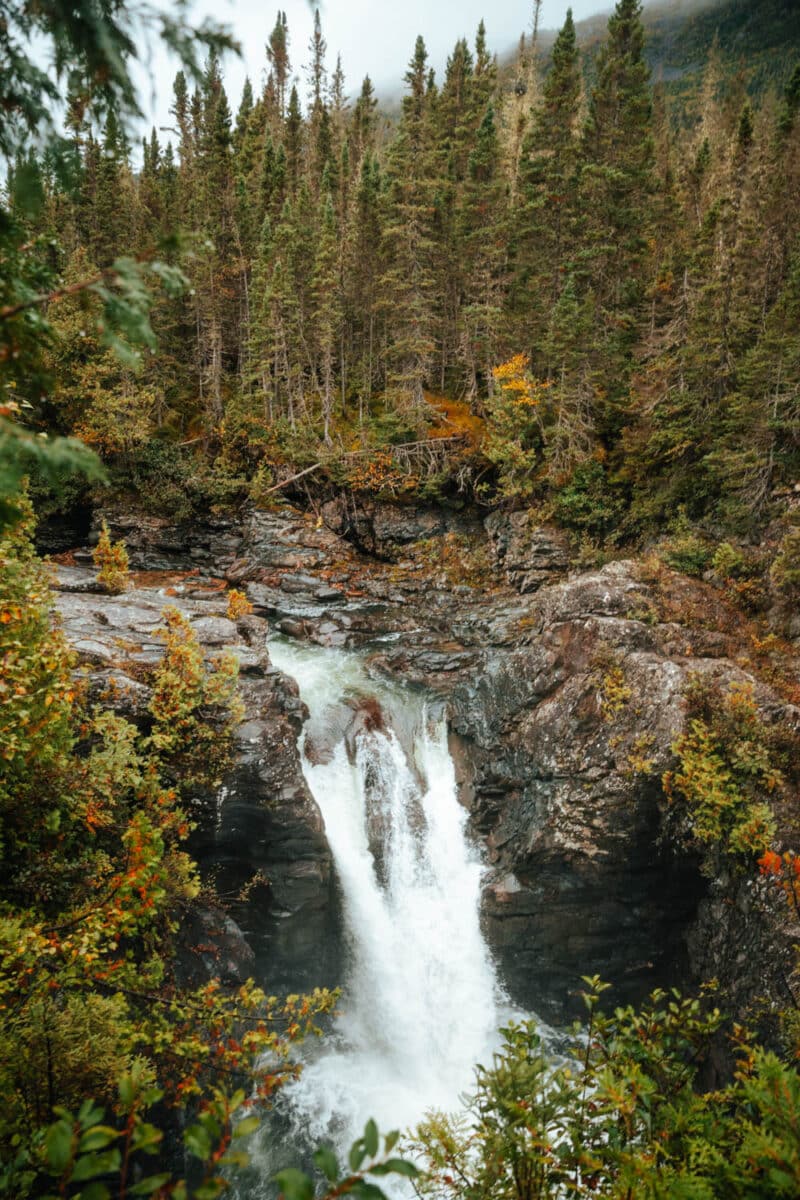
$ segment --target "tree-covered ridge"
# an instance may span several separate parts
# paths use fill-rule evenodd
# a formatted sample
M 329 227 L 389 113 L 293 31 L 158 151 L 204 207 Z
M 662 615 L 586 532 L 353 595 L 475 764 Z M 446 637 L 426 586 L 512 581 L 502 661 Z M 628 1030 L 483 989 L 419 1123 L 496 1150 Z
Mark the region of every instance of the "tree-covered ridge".
M 695 119 L 698 114 L 704 65 L 713 49 L 721 57 L 723 89 L 745 87 L 751 98 L 760 97 L 771 89 L 782 89 L 788 82 L 800 44 L 800 15 L 791 0 L 654 0 L 645 7 L 642 16 L 646 37 L 645 56 L 654 78 L 671 98 L 675 120 Z M 598 14 L 579 21 L 576 26 L 578 41 L 584 56 L 584 71 L 591 77 L 595 54 L 604 37 L 607 15 Z M 514 55 L 507 68 L 511 74 L 518 70 L 517 57 L 525 58 L 531 44 L 526 36 L 519 56 Z M 554 36 L 548 31 L 540 36 L 545 45 Z
M 697 83 L 703 64 L 714 43 L 718 46 L 732 84 L 737 75 L 744 77 L 749 92 L 759 94 L 776 85 L 784 87 L 791 73 L 792 53 L 796 54 L 800 40 L 800 14 L 791 0 L 762 0 L 755 4 L 739 0 L 723 0 L 717 4 L 694 5 L 675 3 L 656 6 L 645 14 L 648 37 L 647 56 L 656 77 L 662 72 L 666 83 L 676 96 L 690 102 L 692 89 Z
M 369 77 L 350 104 L 340 62 L 329 78 L 320 19 L 308 51 L 305 96 L 292 81 L 294 48 L 282 13 L 269 36 L 264 86 L 257 93 L 248 82 L 234 117 L 215 53 L 196 88 L 179 72 L 174 89 L 175 142 L 145 139 L 140 166 L 112 112 L 101 127 L 73 108 L 69 128 L 76 172 L 70 187 L 33 150 L 16 162 L 9 181 L 10 213 L 62 280 L 62 292 L 48 310 L 56 335 L 42 365 L 50 381 L 19 392 L 37 426 L 77 434 L 99 449 L 121 484 L 150 493 L 157 505 L 186 504 L 185 493 L 223 503 L 289 461 L 302 465 L 380 444 L 419 441 L 432 419 L 426 389 L 465 400 L 517 466 L 513 487 L 502 469 L 472 464 L 486 489 L 559 508 L 586 508 L 585 533 L 633 536 L 657 526 L 682 503 L 693 517 L 712 512 L 734 527 L 751 528 L 766 518 L 775 494 L 797 476 L 799 363 L 793 331 L 797 321 L 800 70 L 754 110 L 742 84 L 720 88 L 721 56 L 710 53 L 695 122 L 675 125 L 664 90 L 650 79 L 639 3 L 619 0 L 586 85 L 571 14 L 557 37 L 546 72 L 543 56 L 531 56 L 524 90 L 502 85 L 481 24 L 473 45 L 459 39 L 438 82 L 419 38 L 406 73 L 406 93 L 396 128 L 381 117 Z M 138 372 L 109 354 L 98 296 L 71 286 L 106 270 L 123 248 L 146 261 L 177 224 L 187 232 L 171 259 L 192 281 L 189 292 L 159 296 L 149 315 L 159 340 Z M 494 368 L 517 354 L 526 354 L 539 399 L 504 433 L 493 420 Z M 3 326 L 12 343 L 25 332 L 13 316 Z

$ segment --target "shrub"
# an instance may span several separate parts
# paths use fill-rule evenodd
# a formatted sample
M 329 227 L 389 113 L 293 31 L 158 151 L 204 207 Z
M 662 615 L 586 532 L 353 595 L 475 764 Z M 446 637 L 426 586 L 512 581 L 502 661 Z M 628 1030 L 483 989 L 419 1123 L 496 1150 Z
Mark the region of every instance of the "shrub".
M 711 562 L 712 552 L 706 540 L 697 533 L 687 516 L 685 508 L 681 506 L 671 525 L 671 535 L 662 541 L 657 550 L 659 557 L 669 566 L 687 575 L 695 577 L 701 576 Z
M 155 670 L 150 708 L 154 723 L 148 744 L 166 771 L 190 787 L 215 785 L 230 762 L 231 733 L 241 720 L 243 709 L 237 692 L 238 662 L 235 655 L 228 652 L 218 655 L 208 664 L 204 663 L 203 652 L 189 622 L 177 608 L 168 605 L 163 611 L 165 626 L 157 632 L 165 644 L 165 654 Z
M 125 545 L 123 540 L 112 543 L 107 523 L 104 519 L 98 542 L 92 553 L 93 561 L 98 572 L 97 580 L 108 594 L 120 594 L 127 589 L 129 582 L 129 560 Z
M 511 1025 L 502 1031 L 505 1040 L 489 1065 L 478 1067 L 468 1122 L 434 1112 L 419 1128 L 416 1141 L 429 1171 L 415 1184 L 418 1194 L 438 1200 L 550 1200 L 554 1197 L 680 1200 L 772 1200 L 800 1195 L 800 1146 L 797 1135 L 800 1078 L 794 1068 L 751 1044 L 745 1032 L 736 1031 L 737 1068 L 732 1083 L 721 1091 L 704 1088 L 702 1066 L 709 1057 L 723 1018 L 704 1001 L 656 990 L 641 1008 L 618 1008 L 606 1016 L 597 1007 L 604 985 L 590 978 L 584 998 L 589 1008 L 589 1029 L 578 1030 L 573 1055 L 555 1059 L 547 1050 L 534 1021 Z
M 725 580 L 740 577 L 746 569 L 745 559 L 741 551 L 733 547 L 730 542 L 725 541 L 719 544 L 711 560 L 711 565 L 716 575 Z
M 226 615 L 229 620 L 236 621 L 241 617 L 253 613 L 253 606 L 244 593 L 233 588 L 228 594 L 227 601 Z
M 770 570 L 770 576 L 775 587 L 782 593 L 788 597 L 793 597 L 800 593 L 800 527 L 788 531 L 782 540 L 779 552 Z
M 629 702 L 631 697 L 631 689 L 626 682 L 623 661 L 612 647 L 602 644 L 595 653 L 592 664 L 592 679 L 599 691 L 601 712 L 603 720 L 610 723 L 616 718 Z
M 768 848 L 775 835 L 775 821 L 766 799 L 782 787 L 783 777 L 776 761 L 769 731 L 760 718 L 750 687 L 734 684 L 726 695 L 718 696 L 712 682 L 698 678 L 688 690 L 689 718 L 687 729 L 672 747 L 679 760 L 678 768 L 665 774 L 662 782 L 669 801 L 683 805 L 685 839 L 703 850 L 705 870 L 712 872 L 726 859 L 739 869 L 748 869 Z
M 619 526 L 624 509 L 624 499 L 611 483 L 601 462 L 593 459 L 576 467 L 570 479 L 555 495 L 554 514 L 563 526 L 589 538 L 602 540 L 609 537 Z

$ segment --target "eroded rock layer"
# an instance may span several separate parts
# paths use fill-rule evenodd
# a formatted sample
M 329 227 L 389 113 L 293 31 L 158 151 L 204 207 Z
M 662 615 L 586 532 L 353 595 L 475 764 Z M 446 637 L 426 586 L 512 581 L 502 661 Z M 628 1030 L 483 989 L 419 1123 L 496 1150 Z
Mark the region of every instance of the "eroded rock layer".
M 146 721 L 147 673 L 161 651 L 154 632 L 164 603 L 175 603 L 186 613 L 208 653 L 231 647 L 240 659 L 246 718 L 237 735 L 236 765 L 215 797 L 196 797 L 200 821 L 194 851 L 244 929 L 272 988 L 336 981 L 339 957 L 337 895 L 321 818 L 303 779 L 295 743 L 305 714 L 293 684 L 269 666 L 268 632 L 364 652 L 370 672 L 425 690 L 448 713 L 461 793 L 488 864 L 484 896 L 484 926 L 512 998 L 557 1021 L 574 1012 L 581 974 L 614 980 L 616 1000 L 636 999 L 656 984 L 695 983 L 716 974 L 738 1012 L 760 995 L 780 992 L 781 949 L 795 935 L 758 883 L 706 877 L 670 834 L 661 777 L 674 763 L 673 744 L 685 721 L 684 694 L 693 674 L 710 676 L 721 693 L 735 683 L 751 685 L 764 719 L 798 726 L 798 713 L 760 680 L 753 662 L 740 659 L 744 633 L 715 588 L 636 561 L 617 561 L 595 570 L 571 570 L 568 544 L 558 531 L 536 526 L 528 514 L 493 515 L 485 526 L 458 513 L 374 506 L 360 512 L 340 501 L 311 516 L 287 508 L 178 528 L 128 512 L 108 513 L 114 535 L 125 537 L 137 575 L 131 590 L 119 598 L 97 595 L 87 566 L 60 567 L 60 606 L 67 630 L 99 694 L 113 685 L 118 704 L 135 719 Z M 245 589 L 255 612 L 235 622 L 225 616 L 225 583 Z

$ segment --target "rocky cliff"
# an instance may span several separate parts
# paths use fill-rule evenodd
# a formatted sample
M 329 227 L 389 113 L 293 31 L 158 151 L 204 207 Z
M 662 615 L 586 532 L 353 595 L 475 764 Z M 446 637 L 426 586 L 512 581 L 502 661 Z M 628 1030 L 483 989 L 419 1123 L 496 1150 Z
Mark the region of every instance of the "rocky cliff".
M 759 995 L 779 996 L 792 930 L 760 884 L 708 878 L 666 832 L 662 773 L 673 764 L 673 743 L 685 720 L 684 695 L 689 677 L 703 673 L 722 691 L 737 681 L 751 684 L 765 718 L 798 727 L 798 712 L 761 680 L 756 661 L 744 661 L 741 622 L 715 589 L 652 565 L 622 560 L 591 571 L 571 570 L 569 547 L 558 531 L 536 526 L 527 515 L 493 516 L 484 525 L 464 514 L 386 506 L 357 510 L 339 501 L 312 515 L 282 509 L 181 528 L 126 512 L 107 513 L 115 535 L 125 537 L 137 575 L 134 589 L 118 599 L 92 594 L 85 566 L 62 567 L 60 605 L 68 632 L 100 692 L 113 683 L 131 712 L 146 701 L 146 669 L 159 651 L 151 635 L 165 601 L 184 608 L 208 652 L 230 645 L 240 657 L 247 716 L 238 736 L 237 766 L 216 797 L 197 797 L 200 826 L 194 850 L 223 893 L 242 898 L 232 906 L 273 985 L 335 981 L 338 968 L 337 899 L 321 818 L 302 778 L 295 744 L 303 714 L 294 686 L 269 666 L 267 631 L 363 651 L 370 670 L 428 690 L 447 708 L 462 797 L 488 862 L 483 911 L 486 931 L 513 999 L 559 1021 L 572 1012 L 581 975 L 597 973 L 615 982 L 617 1000 L 635 999 L 655 984 L 694 983 L 716 974 L 739 1014 Z M 223 617 L 225 580 L 245 588 L 256 612 L 234 624 Z

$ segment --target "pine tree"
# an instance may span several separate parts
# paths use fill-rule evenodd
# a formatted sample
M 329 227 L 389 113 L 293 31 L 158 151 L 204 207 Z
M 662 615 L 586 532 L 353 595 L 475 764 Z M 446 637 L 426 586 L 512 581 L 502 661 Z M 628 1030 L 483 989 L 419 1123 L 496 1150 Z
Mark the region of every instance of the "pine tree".
M 164 192 L 162 181 L 163 166 L 161 149 L 155 127 L 153 127 L 149 141 L 143 138 L 142 145 L 142 168 L 139 179 L 138 199 L 141 216 L 137 240 L 143 247 L 152 242 L 154 230 L 163 230 L 165 221 Z
M 238 159 L 241 155 L 243 146 L 248 134 L 250 119 L 252 115 L 254 106 L 253 90 L 249 77 L 246 77 L 244 82 L 241 101 L 237 114 L 233 139 L 233 149 Z
M 286 13 L 278 11 L 276 22 L 270 35 L 267 46 L 267 57 L 271 67 L 275 84 L 278 112 L 279 118 L 283 118 L 286 108 L 286 87 L 291 74 L 291 65 L 288 51 L 289 37 Z
M 354 364 L 351 375 L 358 397 L 360 425 L 364 423 L 379 376 L 380 319 L 382 286 L 383 213 L 381 172 L 377 158 L 368 155 L 363 158 L 358 187 L 345 239 L 344 299 L 346 323 L 351 330 Z
M 644 314 L 645 293 L 651 267 L 648 256 L 648 240 L 652 227 L 653 162 L 652 107 L 648 67 L 643 54 L 644 39 L 640 0 L 619 0 L 609 20 L 607 37 L 598 56 L 596 82 L 591 92 L 583 139 L 584 165 L 581 184 L 581 202 L 586 215 L 586 226 L 580 242 L 587 265 L 587 281 L 596 300 L 597 320 L 602 332 L 609 380 L 613 379 L 600 419 L 608 438 L 613 439 L 619 427 L 630 355 Z
M 369 154 L 373 150 L 376 121 L 377 100 L 369 75 L 363 81 L 360 93 L 353 110 L 353 117 L 350 129 L 350 140 L 352 148 L 352 159 L 354 163 L 360 163 L 365 155 Z
M 485 394 L 491 386 L 492 370 L 498 361 L 498 343 L 503 299 L 506 282 L 505 274 L 507 255 L 507 186 L 503 176 L 501 156 L 493 107 L 489 105 L 475 139 L 475 145 L 468 162 L 468 171 L 458 215 L 458 238 L 462 256 L 463 294 L 460 316 L 460 356 L 466 368 L 468 397 L 474 398 L 483 390 Z
M 427 53 L 422 37 L 417 37 L 414 53 L 405 76 L 409 92 L 404 96 L 402 117 L 388 166 L 389 188 L 389 212 L 384 231 L 384 249 L 389 266 L 382 279 L 382 305 L 387 315 L 389 384 L 396 406 L 410 412 L 411 419 L 420 426 L 425 412 L 424 389 L 435 348 L 431 333 L 434 317 L 431 260 L 433 241 L 430 221 L 432 190 L 428 172 L 430 124 L 427 120 L 431 101 L 426 65 Z
M 542 337 L 565 280 L 570 277 L 570 263 L 577 250 L 579 231 L 579 211 L 577 189 L 579 150 L 577 127 L 581 84 L 575 29 L 570 9 L 554 45 L 550 70 L 521 153 L 515 215 L 515 276 L 513 298 L 518 339 L 545 374 L 551 368 L 541 354 Z
M 224 415 L 223 384 L 227 358 L 234 355 L 239 307 L 230 302 L 237 294 L 241 263 L 236 251 L 232 157 L 231 113 L 221 78 L 218 58 L 210 55 L 203 78 L 201 129 L 197 158 L 199 210 L 202 214 L 202 228 L 207 238 L 207 249 L 196 281 L 195 302 L 198 344 L 198 375 L 201 397 L 205 403 L 209 428 L 217 428 Z
M 327 49 L 327 43 L 322 33 L 319 7 L 314 9 L 314 26 L 308 49 L 311 57 L 310 63 L 306 70 L 309 87 L 308 97 L 311 103 L 311 112 L 312 126 L 315 122 L 318 114 L 324 105 L 327 89 L 327 70 L 325 64 Z
M 290 195 L 294 195 L 298 188 L 300 179 L 304 140 L 303 121 L 296 87 L 292 86 L 284 134 L 284 146 L 286 157 L 287 181 Z
M 128 148 L 126 140 L 112 111 L 107 118 L 101 150 L 96 162 L 96 178 L 93 211 L 93 230 L 90 244 L 95 261 L 105 267 L 110 265 L 119 252 L 119 248 L 130 241 L 133 229 L 132 214 L 132 200 L 128 159 Z
M 344 129 L 344 125 L 348 107 L 345 89 L 345 77 L 342 65 L 341 54 L 338 54 L 335 69 L 331 78 L 329 98 L 329 105 L 337 134 L 341 139 Z
M 323 440 L 329 444 L 334 400 L 334 359 L 340 336 L 341 308 L 339 288 L 338 234 L 336 226 L 332 197 L 328 191 L 324 201 L 311 284 L 312 318 L 318 357 L 318 366 L 322 404 Z

